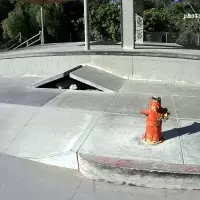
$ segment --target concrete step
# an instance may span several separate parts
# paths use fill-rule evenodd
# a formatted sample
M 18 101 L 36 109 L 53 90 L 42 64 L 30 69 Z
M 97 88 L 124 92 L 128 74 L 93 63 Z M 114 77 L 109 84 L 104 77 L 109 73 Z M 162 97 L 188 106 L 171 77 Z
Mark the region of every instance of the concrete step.
M 111 157 L 105 157 L 83 154 L 78 154 L 79 165 L 79 169 L 82 174 L 86 177 L 90 179 L 116 184 L 144 187 L 159 188 L 190 190 L 200 189 L 200 166 L 181 164 L 162 163 L 156 162 L 150 162 L 135 160 L 123 159 Z

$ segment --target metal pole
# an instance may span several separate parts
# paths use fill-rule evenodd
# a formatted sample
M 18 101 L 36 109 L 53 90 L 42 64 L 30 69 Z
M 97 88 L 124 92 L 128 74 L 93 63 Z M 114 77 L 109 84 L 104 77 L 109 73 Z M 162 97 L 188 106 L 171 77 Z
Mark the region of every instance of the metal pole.
M 135 6 L 133 2 L 133 49 L 135 49 L 136 33 L 136 21 L 135 10 Z
M 193 7 L 192 6 L 188 1 L 187 3 L 190 7 L 194 13 L 195 14 L 197 14 Z M 200 24 L 199 18 L 197 19 Z
M 88 0 L 84 0 L 84 17 L 85 33 L 85 48 L 86 52 L 88 50 L 90 50 L 90 46 L 89 33 L 89 9 Z
M 44 44 L 44 19 L 43 12 L 43 8 L 41 5 L 41 44 Z
M 187 3 L 190 7 L 194 13 L 195 15 L 196 13 L 196 12 L 192 6 L 188 1 Z
M 22 42 L 22 35 L 20 31 L 19 36 L 20 46 Z

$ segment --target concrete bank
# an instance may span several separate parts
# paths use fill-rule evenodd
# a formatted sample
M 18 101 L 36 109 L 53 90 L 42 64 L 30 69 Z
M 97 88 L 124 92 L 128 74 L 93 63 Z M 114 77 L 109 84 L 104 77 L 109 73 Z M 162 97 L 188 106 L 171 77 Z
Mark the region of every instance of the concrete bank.
M 21 50 L 8 52 L 0 54 L 0 75 L 10 75 L 14 76 L 27 75 L 33 75 L 50 77 L 54 75 L 62 73 L 79 65 L 86 64 L 106 71 L 123 78 L 141 80 L 150 80 L 168 82 L 200 83 L 200 54 L 196 51 L 188 51 L 181 49 L 172 50 L 166 49 L 137 49 L 134 51 L 126 51 L 112 48 L 112 49 L 106 48 L 104 45 L 101 49 L 93 50 L 87 52 L 82 50 L 83 46 L 77 46 L 69 47 L 68 51 L 67 49 L 60 50 L 58 44 L 57 50 L 55 44 L 53 49 L 45 47 L 45 48 Z

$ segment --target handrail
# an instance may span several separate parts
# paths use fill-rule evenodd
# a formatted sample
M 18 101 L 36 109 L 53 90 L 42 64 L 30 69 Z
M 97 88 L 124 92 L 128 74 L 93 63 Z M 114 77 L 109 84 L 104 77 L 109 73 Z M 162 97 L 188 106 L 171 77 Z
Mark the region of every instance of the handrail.
M 2 51 L 4 47 L 5 48 L 7 49 L 7 46 L 10 50 L 10 47 L 8 47 L 9 44 L 19 39 L 19 42 L 21 42 L 21 33 L 20 33 L 16 36 L 14 36 L 16 37 L 10 40 L 6 43 L 2 43 L 0 46 L 0 48 Z M 12 44 L 12 46 L 13 46 L 13 45 Z
M 39 33 L 30 38 L 22 43 L 13 49 L 16 49 L 24 45 L 25 43 L 27 47 L 30 46 L 35 43 L 41 40 L 41 31 L 39 31 Z M 28 42 L 37 37 L 40 36 L 39 39 L 38 39 L 30 44 L 28 44 Z
M 15 43 L 11 46 L 8 48 L 4 50 L 6 51 L 12 49 L 21 42 L 19 41 L 16 43 Z

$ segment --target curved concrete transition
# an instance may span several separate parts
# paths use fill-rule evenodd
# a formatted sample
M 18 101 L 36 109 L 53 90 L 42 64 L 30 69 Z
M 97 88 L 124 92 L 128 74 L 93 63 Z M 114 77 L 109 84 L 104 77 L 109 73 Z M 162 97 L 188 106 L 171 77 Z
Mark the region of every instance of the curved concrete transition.
M 200 133 L 200 111 L 199 100 L 200 96 L 199 75 L 199 60 L 180 59 L 159 57 L 145 57 L 141 54 L 136 56 L 134 52 L 124 55 L 108 55 L 96 51 L 96 56 L 91 51 L 89 55 L 58 55 L 43 57 L 8 58 L 0 60 L 0 69 L 1 73 L 0 80 L 0 134 L 0 153 L 6 154 L 47 164 L 76 169 L 89 178 L 112 183 L 142 186 L 148 187 L 178 189 L 200 189 L 200 155 L 199 151 Z M 147 146 L 140 140 L 145 128 L 145 118 L 137 115 L 137 111 L 147 106 L 149 98 L 154 95 L 158 95 L 162 97 L 163 106 L 168 108 L 171 114 L 169 120 L 163 124 L 163 135 L 166 141 L 156 146 Z M 103 91 L 75 91 L 51 88 L 38 88 L 38 86 L 65 77 L 69 77 Z M 10 52 L 10 56 L 14 56 L 14 52 Z M 88 57 L 90 62 L 86 62 Z M 92 64 L 96 63 L 95 68 Z
M 89 65 L 108 72 L 120 77 L 137 80 L 149 80 L 169 82 L 194 83 L 200 83 L 200 54 L 198 50 L 192 50 L 184 49 L 177 45 L 173 44 L 156 44 L 146 43 L 143 45 L 136 45 L 136 49 L 133 51 L 120 50 L 120 45 L 91 45 L 92 51 L 84 51 L 84 43 L 77 43 L 53 44 L 41 46 L 37 46 L 23 49 L 0 53 L 0 75 L 11 75 L 15 76 L 26 75 L 33 75 L 51 77 L 69 70 L 79 65 Z

